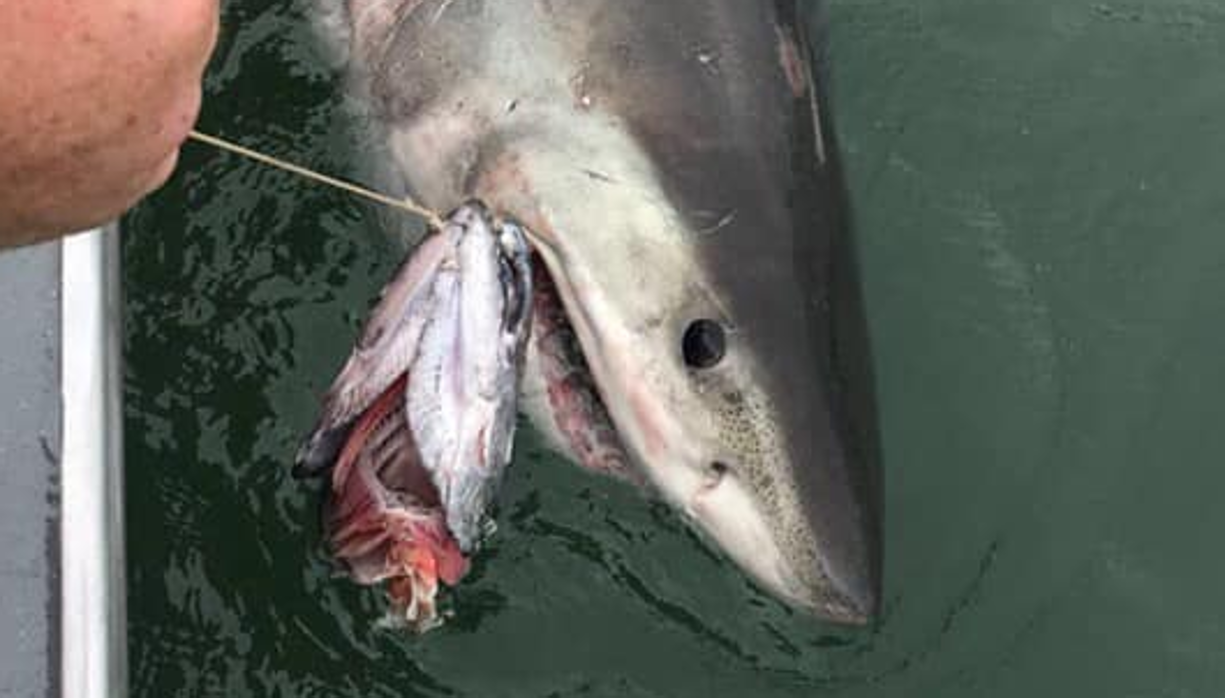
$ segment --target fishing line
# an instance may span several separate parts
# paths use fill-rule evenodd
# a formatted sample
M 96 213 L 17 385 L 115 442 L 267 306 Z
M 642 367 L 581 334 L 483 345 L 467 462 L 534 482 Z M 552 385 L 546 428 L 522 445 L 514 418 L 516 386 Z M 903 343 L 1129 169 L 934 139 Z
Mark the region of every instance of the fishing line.
M 443 219 L 438 213 L 417 203 L 409 198 L 400 199 L 369 189 L 348 181 L 326 175 L 315 171 L 196 130 L 189 132 L 189 139 L 298 175 L 319 183 L 389 206 L 421 216 L 436 230 L 441 230 L 443 226 Z

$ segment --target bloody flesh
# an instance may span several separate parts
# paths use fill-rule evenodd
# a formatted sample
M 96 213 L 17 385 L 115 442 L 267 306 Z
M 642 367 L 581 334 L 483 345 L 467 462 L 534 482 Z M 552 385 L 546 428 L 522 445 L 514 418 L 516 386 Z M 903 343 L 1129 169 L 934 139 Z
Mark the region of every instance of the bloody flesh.
M 468 570 L 468 562 L 446 527 L 438 493 L 421 464 L 404 415 L 404 395 L 408 377 L 403 374 L 363 413 L 349 435 L 335 465 L 331 480 L 331 491 L 325 512 L 333 554 L 347 565 L 357 581 L 370 584 L 385 581 L 395 611 L 410 624 L 425 628 L 436 620 L 435 599 L 440 581 L 453 587 Z

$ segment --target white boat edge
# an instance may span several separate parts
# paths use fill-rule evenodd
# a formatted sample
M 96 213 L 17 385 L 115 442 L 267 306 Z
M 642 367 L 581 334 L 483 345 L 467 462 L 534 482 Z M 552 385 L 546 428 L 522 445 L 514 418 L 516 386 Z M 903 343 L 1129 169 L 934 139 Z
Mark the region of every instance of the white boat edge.
M 60 692 L 66 698 L 118 698 L 127 695 L 126 606 L 123 505 L 123 458 L 121 297 L 119 231 L 115 224 L 68 237 L 62 243 L 61 290 L 61 370 L 63 446 L 61 468 L 61 661 Z

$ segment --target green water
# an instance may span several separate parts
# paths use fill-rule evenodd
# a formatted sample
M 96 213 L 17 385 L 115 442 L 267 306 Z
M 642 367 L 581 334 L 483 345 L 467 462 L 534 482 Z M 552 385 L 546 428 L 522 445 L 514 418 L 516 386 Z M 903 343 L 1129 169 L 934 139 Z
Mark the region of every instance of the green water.
M 457 619 L 421 641 L 375 627 L 379 596 L 333 576 L 319 541 L 317 492 L 290 479 L 286 467 L 370 301 L 396 262 L 370 208 L 284 175 L 189 146 L 174 182 L 126 220 L 127 416 L 132 687 L 137 698 L 323 696 L 1216 696 L 1225 690 L 1225 572 L 1218 535 L 1225 527 L 1219 391 L 1225 380 L 1225 9 L 1215 0 L 1081 1 L 835 0 L 829 11 L 834 121 L 847 168 L 877 373 L 887 489 L 887 573 L 884 617 L 873 630 L 843 631 L 793 614 L 756 591 L 659 507 L 542 454 L 531 432 L 523 433 L 503 500 L 499 534 L 452 601 Z M 327 171 L 355 175 L 358 167 L 333 76 L 314 46 L 298 5 L 242 0 L 226 7 L 224 36 L 210 76 L 202 127 Z

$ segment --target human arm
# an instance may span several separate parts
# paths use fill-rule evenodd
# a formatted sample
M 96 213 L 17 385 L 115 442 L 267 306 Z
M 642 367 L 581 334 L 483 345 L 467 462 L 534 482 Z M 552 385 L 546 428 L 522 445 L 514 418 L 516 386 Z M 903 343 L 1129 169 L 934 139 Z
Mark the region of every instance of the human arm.
M 216 39 L 218 0 L 0 0 L 0 247 L 25 244 L 96 225 L 117 216 L 166 180 L 176 164 L 179 147 L 198 116 L 201 77 Z

